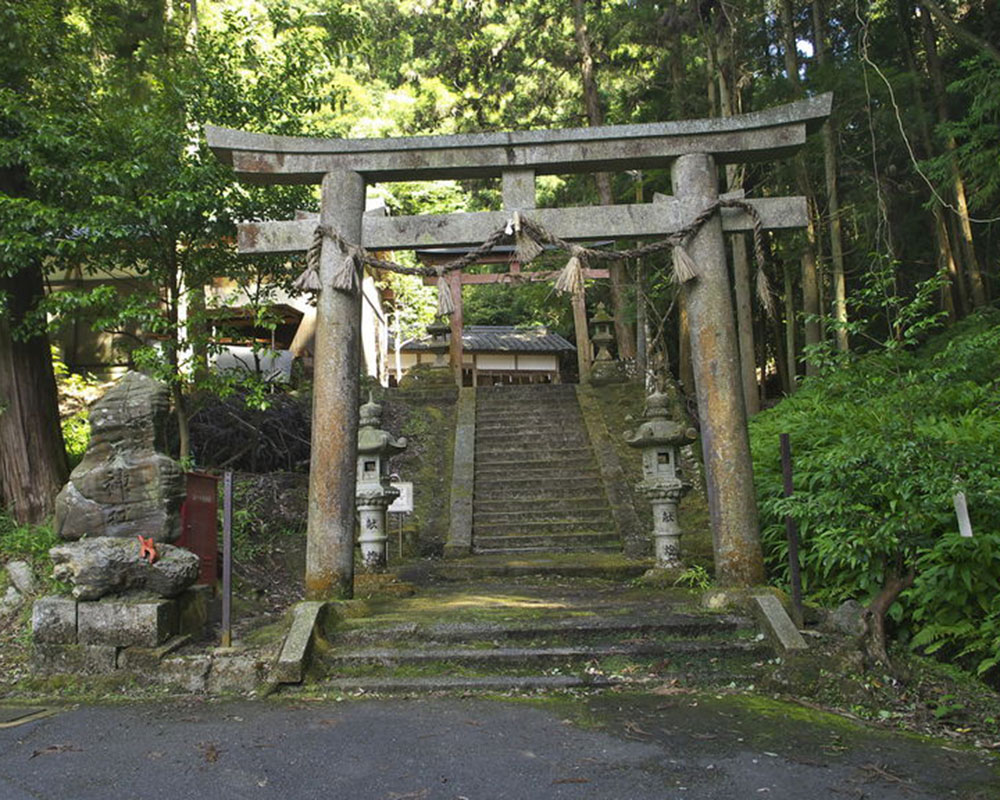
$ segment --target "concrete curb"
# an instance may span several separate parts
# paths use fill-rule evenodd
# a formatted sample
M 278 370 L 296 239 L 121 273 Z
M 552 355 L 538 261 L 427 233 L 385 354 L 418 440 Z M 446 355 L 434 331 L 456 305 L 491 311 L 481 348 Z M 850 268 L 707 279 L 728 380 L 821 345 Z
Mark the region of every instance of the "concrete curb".
M 450 519 L 448 537 L 444 550 L 448 558 L 467 556 L 472 550 L 472 531 L 475 451 L 476 409 L 476 388 L 464 387 L 459 390 L 456 417 L 456 425 L 450 503 Z
M 779 600 L 772 594 L 755 594 L 750 601 L 750 608 L 765 634 L 780 655 L 808 650 L 808 646 L 792 620 Z
M 322 635 L 321 627 L 327 608 L 327 603 L 319 601 L 308 601 L 295 604 L 291 626 L 273 668 L 272 678 L 276 683 L 291 684 L 302 683 L 315 638 Z

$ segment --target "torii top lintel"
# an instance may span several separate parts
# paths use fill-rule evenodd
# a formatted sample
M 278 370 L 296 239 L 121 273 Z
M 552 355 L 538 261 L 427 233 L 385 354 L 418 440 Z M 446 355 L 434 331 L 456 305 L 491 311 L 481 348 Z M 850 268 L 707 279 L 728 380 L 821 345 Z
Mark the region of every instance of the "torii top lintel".
M 346 169 L 362 174 L 368 182 L 498 176 L 508 170 L 531 170 L 539 174 L 609 171 L 663 166 L 665 161 L 690 153 L 708 153 L 723 163 L 767 160 L 790 154 L 803 145 L 807 135 L 817 129 L 832 111 L 832 93 L 825 94 L 753 113 L 720 118 L 584 128 L 374 139 L 343 139 L 279 136 L 206 126 L 208 144 L 220 159 L 232 165 L 239 178 L 248 182 L 268 184 L 319 183 L 326 172 Z

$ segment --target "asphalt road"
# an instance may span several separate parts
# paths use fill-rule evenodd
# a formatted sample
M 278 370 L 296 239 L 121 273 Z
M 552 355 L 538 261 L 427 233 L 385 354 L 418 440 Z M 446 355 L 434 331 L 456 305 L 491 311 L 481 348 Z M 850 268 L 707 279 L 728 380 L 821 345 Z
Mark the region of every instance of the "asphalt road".
M 188 699 L 151 703 L 83 706 L 65 709 L 50 717 L 0 730 L 0 800 L 185 800 L 196 798 L 259 800 L 499 800 L 503 798 L 556 798 L 616 800 L 631 798 L 766 798 L 770 800 L 962 798 L 969 800 L 1000 798 L 1000 761 L 977 754 L 778 707 L 761 708 L 714 696 L 607 694 L 536 704 L 523 701 L 464 699 L 214 702 Z

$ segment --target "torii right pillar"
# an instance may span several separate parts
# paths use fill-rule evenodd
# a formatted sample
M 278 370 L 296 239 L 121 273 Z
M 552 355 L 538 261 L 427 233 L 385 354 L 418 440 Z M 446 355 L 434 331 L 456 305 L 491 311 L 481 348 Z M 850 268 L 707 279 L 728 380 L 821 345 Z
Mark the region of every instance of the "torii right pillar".
M 697 232 L 687 249 L 699 269 L 697 278 L 684 284 L 691 337 L 692 357 L 715 560 L 717 582 L 724 586 L 748 586 L 765 582 L 747 424 L 740 373 L 738 346 L 721 220 L 717 213 Z M 705 154 L 680 155 L 672 164 L 673 195 L 694 214 L 714 203 L 718 196 L 718 173 L 713 157 Z

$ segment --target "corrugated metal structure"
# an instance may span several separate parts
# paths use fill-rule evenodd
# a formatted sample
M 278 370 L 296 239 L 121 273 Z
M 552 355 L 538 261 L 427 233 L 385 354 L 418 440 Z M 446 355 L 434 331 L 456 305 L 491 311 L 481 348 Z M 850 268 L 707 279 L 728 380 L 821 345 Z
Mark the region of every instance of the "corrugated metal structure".
M 462 333 L 463 372 L 463 386 L 530 383 L 561 383 L 560 358 L 562 354 L 575 352 L 576 348 L 562 336 L 545 328 L 520 328 L 512 326 L 465 326 Z M 404 371 L 420 363 L 432 363 L 434 358 L 430 351 L 431 337 L 408 340 L 400 346 L 401 364 Z

